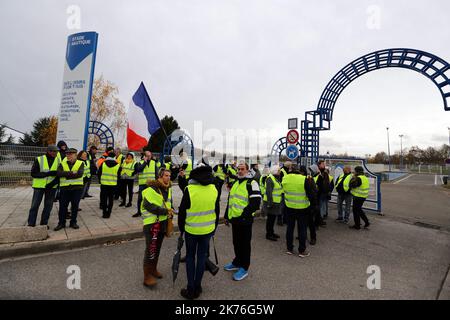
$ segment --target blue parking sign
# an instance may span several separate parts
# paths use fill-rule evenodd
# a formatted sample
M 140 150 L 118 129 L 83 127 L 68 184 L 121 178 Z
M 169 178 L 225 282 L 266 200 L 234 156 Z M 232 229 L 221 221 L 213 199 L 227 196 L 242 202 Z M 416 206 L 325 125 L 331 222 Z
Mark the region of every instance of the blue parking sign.
M 289 145 L 286 149 L 286 153 L 287 157 L 291 160 L 295 160 L 299 155 L 299 151 L 296 145 Z

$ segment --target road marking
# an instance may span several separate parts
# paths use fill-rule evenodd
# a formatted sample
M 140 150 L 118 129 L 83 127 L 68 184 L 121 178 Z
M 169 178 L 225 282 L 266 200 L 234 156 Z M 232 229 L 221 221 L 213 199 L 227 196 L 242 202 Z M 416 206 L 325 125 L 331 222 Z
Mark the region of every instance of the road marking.
M 410 174 L 412 175 L 408 175 L 408 176 L 393 183 L 393 184 L 397 184 L 411 177 L 412 176 L 416 175 L 414 174 Z

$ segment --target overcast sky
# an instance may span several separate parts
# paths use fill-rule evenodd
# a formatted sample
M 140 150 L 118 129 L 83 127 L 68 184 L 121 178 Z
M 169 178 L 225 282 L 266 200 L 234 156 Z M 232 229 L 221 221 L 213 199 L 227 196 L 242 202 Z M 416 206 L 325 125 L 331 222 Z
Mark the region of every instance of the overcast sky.
M 376 50 L 394 47 L 406 47 L 426 50 L 450 62 L 450 4 L 449 0 L 431 1 L 316 1 L 274 0 L 232 1 L 228 0 L 170 1 L 48 1 L 0 0 L 0 6 L 0 121 L 22 131 L 30 131 L 33 121 L 40 117 L 58 113 L 61 93 L 67 35 L 82 31 L 98 31 L 99 37 L 95 77 L 102 75 L 119 87 L 121 100 L 127 106 L 140 81 L 144 81 L 159 115 L 173 115 L 182 127 L 194 133 L 194 121 L 203 121 L 203 129 L 267 129 L 276 137 L 286 135 L 288 117 L 304 118 L 304 112 L 316 108 L 321 92 L 334 74 L 353 59 Z M 387 151 L 386 126 L 390 127 L 391 151 L 400 150 L 400 134 L 404 134 L 403 146 L 438 146 L 448 142 L 448 128 L 450 124 L 450 112 L 445 112 L 439 91 L 429 79 L 411 70 L 386 69 L 372 72 L 357 79 L 342 93 L 336 104 L 331 131 L 321 133 L 321 153 L 347 153 L 361 156 L 382 150 Z M 69 15 L 66 11 L 69 5 L 78 5 L 81 10 L 81 30 L 71 30 L 66 26 Z

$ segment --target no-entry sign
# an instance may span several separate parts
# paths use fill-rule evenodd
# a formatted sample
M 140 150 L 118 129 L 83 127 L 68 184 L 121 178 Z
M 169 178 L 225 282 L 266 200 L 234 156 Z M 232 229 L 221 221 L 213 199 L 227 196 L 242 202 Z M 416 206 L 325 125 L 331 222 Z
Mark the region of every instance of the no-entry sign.
M 299 132 L 297 130 L 293 129 L 291 130 L 289 130 L 287 134 L 287 142 L 290 144 L 296 144 L 299 140 Z

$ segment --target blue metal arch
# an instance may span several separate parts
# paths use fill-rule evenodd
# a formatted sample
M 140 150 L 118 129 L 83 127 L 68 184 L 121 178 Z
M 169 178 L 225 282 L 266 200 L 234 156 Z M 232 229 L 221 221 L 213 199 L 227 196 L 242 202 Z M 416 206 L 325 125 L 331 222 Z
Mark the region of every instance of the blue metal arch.
M 99 137 L 100 141 L 100 143 L 105 145 L 105 147 L 114 147 L 114 136 L 110 128 L 101 122 L 97 121 L 89 121 L 88 134 L 93 134 Z
M 356 59 L 348 64 L 337 73 L 328 83 L 322 93 L 317 106 L 316 110 L 305 112 L 305 119 L 301 121 L 301 156 L 317 160 L 319 153 L 319 132 L 323 130 L 329 130 L 333 115 L 334 107 L 339 96 L 348 85 L 357 78 L 371 71 L 391 67 L 395 67 L 409 69 L 421 73 L 432 81 L 438 88 L 441 94 L 444 104 L 444 111 L 450 111 L 450 64 L 444 60 L 430 53 L 420 50 L 404 48 L 393 48 L 376 51 L 365 55 Z
M 163 151 L 163 157 L 159 157 L 162 164 L 164 161 L 165 156 L 170 156 L 174 147 L 181 143 L 183 146 L 186 145 L 190 148 L 191 152 L 191 159 L 194 164 L 194 147 L 193 142 L 189 135 L 179 130 L 177 130 L 171 134 L 166 140 L 164 144 Z
M 277 156 L 279 157 L 283 151 L 287 148 L 288 145 L 286 137 L 281 137 L 275 142 L 271 150 L 271 156 Z M 296 144 L 298 148 L 300 148 L 300 144 L 298 141 Z

